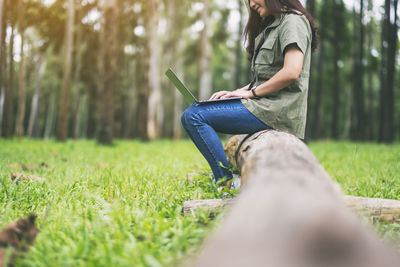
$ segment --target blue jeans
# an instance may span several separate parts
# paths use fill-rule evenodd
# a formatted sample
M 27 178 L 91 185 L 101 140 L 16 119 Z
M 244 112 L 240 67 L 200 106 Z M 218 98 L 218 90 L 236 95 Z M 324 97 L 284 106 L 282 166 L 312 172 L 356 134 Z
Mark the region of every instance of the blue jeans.
M 225 176 L 228 180 L 232 178 L 232 174 L 229 170 L 229 165 L 224 150 L 223 146 L 216 132 L 228 134 L 251 134 L 263 130 L 272 128 L 262 122 L 246 109 L 240 100 L 235 100 L 226 102 L 212 103 L 200 105 L 194 103 L 184 111 L 181 118 L 182 124 L 189 136 L 208 162 L 217 181 Z

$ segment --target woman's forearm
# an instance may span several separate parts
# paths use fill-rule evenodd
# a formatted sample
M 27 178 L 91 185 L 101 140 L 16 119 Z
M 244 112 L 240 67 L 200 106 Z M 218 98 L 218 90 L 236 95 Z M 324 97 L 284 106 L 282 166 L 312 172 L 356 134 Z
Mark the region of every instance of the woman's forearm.
M 292 83 L 297 80 L 302 71 L 304 56 L 300 49 L 296 46 L 292 44 L 286 51 L 284 58 L 284 64 L 282 69 L 275 74 L 272 78 L 258 86 L 254 91 L 257 96 L 265 96 L 280 90 L 286 87 Z
M 297 79 L 296 75 L 294 75 L 287 70 L 283 68 L 272 77 L 272 78 L 258 86 L 255 90 L 256 95 L 261 97 L 278 91 L 288 86 L 292 83 Z

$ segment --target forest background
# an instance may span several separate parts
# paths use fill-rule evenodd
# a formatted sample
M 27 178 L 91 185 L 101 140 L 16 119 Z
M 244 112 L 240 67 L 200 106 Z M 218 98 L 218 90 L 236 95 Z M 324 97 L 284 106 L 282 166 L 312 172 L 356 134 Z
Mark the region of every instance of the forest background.
M 114 138 L 139 138 L 143 140 L 162 138 L 184 138 L 180 122 L 180 115 L 187 104 L 163 74 L 171 66 L 192 90 L 201 98 L 206 99 L 213 91 L 235 89 L 247 84 L 251 76 L 242 34 L 248 11 L 241 0 L 0 0 L 0 129 L 2 137 L 25 136 L 37 138 L 96 138 L 100 143 L 111 144 Z M 391 143 L 400 139 L 400 80 L 398 47 L 399 39 L 398 0 L 356 0 L 308 0 L 303 2 L 316 19 L 319 26 L 320 46 L 312 59 L 307 130 L 307 140 L 326 139 L 342 139 Z

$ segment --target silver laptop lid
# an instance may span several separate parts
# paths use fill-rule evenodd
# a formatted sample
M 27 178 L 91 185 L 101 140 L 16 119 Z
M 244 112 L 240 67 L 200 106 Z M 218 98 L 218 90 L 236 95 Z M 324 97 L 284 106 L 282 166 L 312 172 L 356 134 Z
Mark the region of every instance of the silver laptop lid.
M 181 93 L 186 101 L 190 104 L 191 104 L 194 102 L 198 102 L 198 101 L 194 95 L 192 93 L 183 83 L 176 75 L 172 70 L 170 67 L 166 72 L 165 74 L 171 81 L 175 86 Z

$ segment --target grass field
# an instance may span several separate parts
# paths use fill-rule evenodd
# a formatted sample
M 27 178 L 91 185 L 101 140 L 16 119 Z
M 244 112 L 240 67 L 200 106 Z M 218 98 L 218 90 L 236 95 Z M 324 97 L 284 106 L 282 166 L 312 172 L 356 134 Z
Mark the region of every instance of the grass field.
M 160 141 L 145 143 L 134 141 L 117 141 L 113 147 L 103 147 L 92 141 L 69 141 L 65 143 L 50 141 L 20 139 L 8 140 L 0 139 L 0 228 L 20 217 L 33 212 L 39 215 L 38 223 L 41 231 L 26 257 L 18 262 L 18 266 L 171 266 L 194 254 L 205 236 L 215 222 L 209 220 L 206 213 L 200 213 L 195 217 L 182 217 L 182 204 L 185 200 L 220 197 L 217 187 L 206 178 L 198 177 L 191 183 L 187 181 L 187 172 L 208 173 L 209 169 L 205 161 L 190 141 Z M 361 196 L 400 199 L 400 145 L 384 145 L 341 142 L 319 142 L 308 145 L 334 180 L 338 181 L 346 194 Z M 376 224 L 376 228 L 383 234 L 400 240 L 400 224 Z M 10 172 L 22 172 L 44 178 L 44 183 L 33 181 L 16 183 L 10 179 Z M 44 162 L 46 166 L 29 166 Z M 25 165 L 32 170 L 23 170 L 21 164 Z

